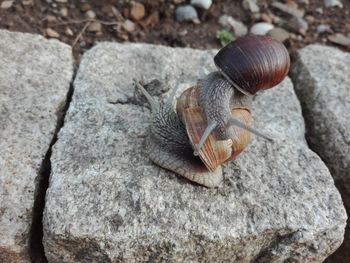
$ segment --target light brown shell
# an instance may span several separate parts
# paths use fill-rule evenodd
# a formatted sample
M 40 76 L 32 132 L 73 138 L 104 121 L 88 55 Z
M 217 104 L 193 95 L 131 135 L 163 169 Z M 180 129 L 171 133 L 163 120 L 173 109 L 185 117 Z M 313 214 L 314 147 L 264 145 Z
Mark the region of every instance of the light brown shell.
M 226 140 L 218 140 L 215 135 L 215 130 L 210 134 L 199 153 L 199 157 L 210 171 L 215 171 L 215 169 L 223 163 L 236 158 L 248 144 L 250 140 L 250 132 L 234 126 L 234 137 Z M 202 113 L 199 103 L 199 84 L 190 88 L 183 92 L 179 99 L 177 101 L 176 110 L 178 115 L 186 127 L 186 130 L 191 143 L 192 147 L 198 144 L 208 124 Z M 234 118 L 235 118 L 244 123 L 250 127 L 252 123 L 252 117 L 249 109 L 243 108 L 233 108 L 231 111 Z

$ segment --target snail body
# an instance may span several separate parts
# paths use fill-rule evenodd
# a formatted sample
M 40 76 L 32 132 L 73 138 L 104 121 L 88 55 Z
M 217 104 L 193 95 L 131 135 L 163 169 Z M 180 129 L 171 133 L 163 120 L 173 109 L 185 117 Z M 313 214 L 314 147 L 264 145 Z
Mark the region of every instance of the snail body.
M 192 181 L 207 187 L 215 187 L 220 185 L 223 179 L 221 164 L 234 159 L 243 151 L 250 141 L 250 132 L 270 140 L 267 136 L 252 128 L 252 98 L 251 94 L 255 94 L 258 90 L 270 88 L 282 81 L 288 72 L 290 62 L 288 52 L 282 44 L 266 36 L 246 36 L 220 50 L 214 59 L 219 71 L 213 72 L 198 81 L 196 85 L 184 91 L 176 101 L 176 111 L 173 107 L 173 102 L 175 95 L 175 90 L 166 102 L 161 104 L 154 100 L 140 84 L 136 84 L 150 103 L 152 112 L 150 132 L 148 139 L 149 158 L 158 165 L 174 172 Z M 258 46 L 258 51 L 254 50 L 253 45 Z M 252 72 L 249 76 L 249 63 Z M 268 50 L 264 53 L 263 48 Z

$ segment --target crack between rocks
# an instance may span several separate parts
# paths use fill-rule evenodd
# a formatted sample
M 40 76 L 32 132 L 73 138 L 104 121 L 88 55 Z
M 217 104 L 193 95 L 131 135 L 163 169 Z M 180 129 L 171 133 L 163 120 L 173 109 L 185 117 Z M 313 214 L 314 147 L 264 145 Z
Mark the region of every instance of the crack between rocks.
M 296 77 L 293 75 L 299 73 L 293 73 L 293 71 L 297 71 L 298 72 L 302 70 L 305 70 L 301 64 L 300 66 L 300 59 L 299 57 L 296 53 L 291 55 L 291 62 L 292 66 L 289 71 L 288 76 L 290 79 L 292 83 L 294 92 L 299 102 L 301 110 L 301 114 L 303 119 L 305 129 L 304 133 L 304 137 L 307 144 L 307 147 L 311 150 L 316 153 L 315 149 L 313 149 L 308 138 L 307 133 L 310 129 L 306 120 L 307 110 L 305 107 L 303 100 L 301 99 L 301 95 L 299 94 L 298 93 L 296 89 L 297 83 Z M 310 79 L 312 79 L 311 76 Z M 309 76 L 309 71 L 308 74 Z
M 51 141 L 49 147 L 41 164 L 36 181 L 36 188 L 34 192 L 34 203 L 32 220 L 30 232 L 29 243 L 29 253 L 31 262 L 36 263 L 44 263 L 48 262 L 45 254 L 43 242 L 43 222 L 42 222 L 45 203 L 46 192 L 49 186 L 49 180 L 51 172 L 51 162 L 52 146 L 56 143 L 58 134 L 61 128 L 63 127 L 66 114 L 71 102 L 74 91 L 73 85 L 76 75 L 77 67 L 74 67 L 72 78 L 66 97 L 56 114 L 57 118 L 56 127 Z

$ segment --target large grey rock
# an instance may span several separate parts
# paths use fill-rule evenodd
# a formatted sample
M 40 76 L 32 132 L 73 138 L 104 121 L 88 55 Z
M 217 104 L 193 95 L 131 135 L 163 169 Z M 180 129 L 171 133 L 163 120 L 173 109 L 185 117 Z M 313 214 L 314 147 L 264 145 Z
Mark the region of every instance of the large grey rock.
M 71 51 L 70 47 L 57 41 L 46 40 L 42 37 L 29 34 L 16 33 L 0 30 L 0 150 L 0 262 L 29 262 L 29 235 L 32 221 L 34 200 L 37 190 L 40 169 L 56 128 L 57 114 L 65 100 L 73 73 Z
M 331 47 L 325 47 L 317 45 L 311 45 L 299 51 L 291 73 L 294 81 L 296 91 L 301 102 L 306 122 L 308 142 L 313 150 L 318 153 L 325 162 L 330 170 L 341 193 L 348 212 L 350 212 L 350 117 L 350 54 Z M 346 237 L 341 250 L 336 253 L 340 256 L 333 262 L 350 262 L 350 228 L 346 232 Z
M 200 51 L 189 49 L 176 49 L 143 44 L 131 44 L 101 43 L 84 55 L 74 84 L 75 92 L 67 114 L 65 125 L 60 132 L 52 154 L 52 171 L 44 215 L 44 246 L 49 262 L 235 262 L 249 262 L 253 260 L 264 262 L 320 262 L 340 245 L 343 238 L 346 216 L 339 194 L 327 169 L 318 156 L 308 149 L 304 139 L 304 126 L 299 103 L 294 93 L 291 82 L 288 78 L 277 88 L 259 95 L 254 102 L 256 127 L 277 138 L 273 144 L 255 137 L 245 152 L 224 168 L 225 178 L 222 188 L 208 189 L 193 183 L 155 165 L 148 159 L 145 140 L 149 126 L 150 111 L 133 96 L 132 78 L 140 79 L 144 77 L 145 83 L 157 79 L 166 85 L 162 90 L 173 87 L 182 72 L 182 88 L 194 82 L 198 71 L 204 67 L 214 70 L 212 57 L 216 51 Z M 153 90 L 158 95 L 160 90 Z

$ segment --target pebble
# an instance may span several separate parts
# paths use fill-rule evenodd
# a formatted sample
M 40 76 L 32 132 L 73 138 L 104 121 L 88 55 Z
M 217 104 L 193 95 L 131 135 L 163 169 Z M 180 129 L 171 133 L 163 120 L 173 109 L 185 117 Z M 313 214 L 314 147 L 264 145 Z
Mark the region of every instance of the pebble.
M 192 5 L 199 8 L 205 9 L 209 9 L 212 4 L 212 0 L 191 0 L 191 5 Z
M 238 37 L 246 35 L 248 31 L 247 27 L 241 22 L 236 20 L 232 17 L 227 15 L 221 15 L 218 21 L 223 27 L 229 28 L 233 28 L 234 31 L 236 36 L 238 36 Z
M 68 15 L 68 9 L 66 7 L 62 7 L 60 10 L 60 15 L 63 17 L 67 17 Z
M 319 7 L 315 9 L 316 12 L 320 14 L 323 14 L 323 8 L 321 7 Z
M 14 1 L 3 1 L 1 4 L 1 9 L 8 9 L 12 7 Z
M 57 22 L 57 18 L 55 16 L 51 15 L 48 15 L 45 17 L 45 21 L 46 19 L 48 23 L 53 23 Z
M 308 16 L 305 16 L 305 20 L 310 23 L 312 23 L 316 20 L 315 19 L 313 16 L 309 15 L 306 15 Z
M 74 34 L 72 30 L 68 27 L 65 29 L 65 34 L 68 36 L 73 36 Z
M 159 12 L 157 11 L 155 11 L 146 18 L 139 23 L 145 28 L 151 28 L 155 26 L 157 23 L 158 25 L 159 19 Z
M 96 18 L 96 13 L 92 10 L 90 10 L 85 13 L 86 17 L 92 19 Z
M 285 25 L 285 27 L 291 30 L 296 33 L 298 33 L 302 35 L 305 35 L 307 30 L 308 30 L 308 24 L 303 18 L 295 17 L 291 17 L 293 18 L 289 19 Z
M 316 30 L 318 34 L 320 34 L 326 32 L 332 32 L 330 25 L 326 24 L 321 24 L 317 26 Z
M 260 16 L 260 20 L 264 22 L 271 23 L 272 23 L 272 18 L 267 14 L 266 13 L 262 13 Z
M 23 0 L 22 3 L 24 6 L 33 5 L 34 5 L 34 4 L 33 0 Z
M 259 6 L 257 5 L 257 1 L 255 0 L 243 0 L 242 4 L 244 9 L 249 11 L 255 13 L 259 12 L 260 10 Z
M 80 8 L 80 9 L 82 12 L 86 12 L 92 9 L 91 5 L 87 3 L 84 3 Z
M 67 3 L 68 0 L 55 0 L 55 2 L 60 3 Z
M 97 22 L 94 22 L 90 23 L 90 24 L 87 29 L 87 31 L 92 32 L 98 32 L 102 30 L 102 26 L 101 23 Z
M 48 37 L 53 38 L 59 38 L 60 36 L 60 34 L 56 31 L 50 28 L 47 28 L 45 31 L 45 33 Z
M 135 31 L 135 23 L 128 19 L 127 19 L 123 22 L 122 26 L 124 30 L 130 33 L 131 32 Z
M 346 37 L 346 36 L 340 33 L 336 33 L 336 34 L 328 36 L 328 40 L 333 43 L 341 45 L 347 47 L 349 50 L 350 48 L 350 37 Z
M 191 21 L 198 20 L 198 17 L 196 9 L 193 6 L 189 5 L 186 5 L 177 7 L 175 12 L 176 20 L 179 22 L 187 21 Z
M 272 6 L 285 13 L 293 16 L 296 17 L 302 18 L 304 15 L 305 11 L 301 9 L 298 9 L 297 6 L 293 5 L 284 4 L 279 2 L 274 2 L 273 1 Z
M 343 5 L 341 1 L 339 0 L 325 0 L 323 1 L 325 6 L 328 7 L 333 7 L 337 6 L 341 8 L 343 8 Z
M 266 35 L 269 31 L 273 29 L 275 27 L 272 24 L 263 22 L 261 22 L 253 25 L 250 30 L 250 33 L 256 35 Z
M 290 38 L 290 33 L 287 31 L 285 29 L 276 27 L 269 31 L 267 34 L 278 41 L 283 42 Z
M 145 15 L 145 8 L 143 4 L 137 2 L 133 2 L 130 12 L 130 16 L 133 20 L 138 21 L 142 19 Z

